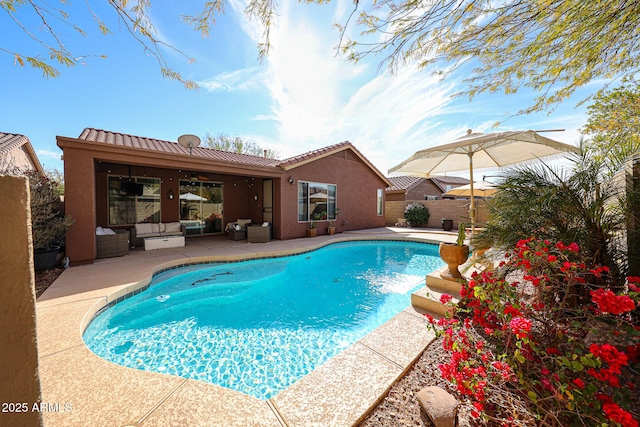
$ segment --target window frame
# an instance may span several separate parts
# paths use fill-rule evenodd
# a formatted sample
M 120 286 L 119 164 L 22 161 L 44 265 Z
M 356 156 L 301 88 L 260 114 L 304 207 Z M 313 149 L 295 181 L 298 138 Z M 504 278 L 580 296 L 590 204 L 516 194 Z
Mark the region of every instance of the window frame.
M 158 177 L 139 176 L 123 177 L 120 175 L 109 174 L 107 177 L 107 218 L 108 226 L 118 227 L 123 226 L 131 226 L 137 224 L 138 214 L 138 207 L 139 199 L 152 200 L 158 204 L 158 222 L 162 222 L 162 202 L 161 198 L 162 184 L 162 179 Z M 112 196 L 110 185 L 113 178 L 121 182 L 130 180 L 135 183 L 147 184 L 137 180 L 154 180 L 153 184 L 158 186 L 158 192 L 150 195 L 134 196 L 119 196 L 117 201 L 128 203 L 133 203 L 133 211 L 132 216 L 127 214 L 127 220 L 131 219 L 135 222 L 119 223 L 113 223 L 111 210 L 112 206 Z M 130 200 L 122 200 L 128 198 Z
M 310 208 L 311 204 L 310 200 L 311 196 L 310 188 L 314 185 L 322 186 L 326 186 L 327 190 L 327 219 L 319 219 L 323 221 L 335 220 L 335 214 L 330 212 L 331 210 L 335 211 L 337 207 L 337 184 L 333 183 L 328 183 L 313 181 L 298 180 L 297 193 L 296 191 L 297 207 L 297 217 L 298 223 L 309 223 L 313 221 L 311 217 L 312 212 Z M 306 203 L 303 205 L 301 203 L 301 186 L 303 186 L 306 185 Z M 301 219 L 301 206 L 305 206 L 306 208 L 306 219 Z M 329 209 L 331 204 L 330 195 L 330 187 L 333 187 L 333 209 Z

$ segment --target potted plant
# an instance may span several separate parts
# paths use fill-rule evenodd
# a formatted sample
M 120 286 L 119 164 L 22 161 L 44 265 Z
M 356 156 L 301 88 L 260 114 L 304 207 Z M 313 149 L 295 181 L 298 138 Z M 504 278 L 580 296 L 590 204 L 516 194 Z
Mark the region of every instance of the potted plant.
M 317 235 L 317 222 L 320 218 L 320 214 L 314 214 L 311 221 L 308 229 L 307 230 L 307 236 L 310 237 L 316 237 Z
M 329 225 L 328 229 L 329 235 L 334 235 L 336 230 L 336 228 L 333 224 L 333 222 L 337 220 L 337 216 L 341 214 L 341 208 L 335 208 L 333 211 L 333 215 L 329 217 Z
M 60 195 L 58 191 L 59 184 L 33 170 L 24 174 L 29 178 L 31 218 L 32 224 L 32 239 L 34 251 L 34 268 L 37 272 L 54 268 L 60 245 L 64 243 L 65 234 L 74 221 L 69 215 L 63 216 L 60 212 Z
M 451 243 L 441 242 L 439 246 L 439 253 L 441 258 L 448 265 L 448 270 L 440 275 L 444 279 L 456 281 L 464 278 L 459 271 L 458 267 L 466 262 L 469 256 L 469 246 L 464 244 L 465 236 L 465 224 L 461 222 L 458 226 L 458 234 L 456 243 Z

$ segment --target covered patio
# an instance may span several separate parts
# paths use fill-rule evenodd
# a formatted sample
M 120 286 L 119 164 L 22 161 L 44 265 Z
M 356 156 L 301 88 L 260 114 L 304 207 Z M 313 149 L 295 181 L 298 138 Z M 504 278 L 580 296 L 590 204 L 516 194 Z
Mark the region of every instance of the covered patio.
M 317 209 L 327 211 L 322 226 L 326 228 L 329 218 L 338 206 L 347 213 L 337 225 L 338 231 L 384 226 L 384 188 L 389 185 L 388 180 L 347 141 L 283 160 L 222 151 L 200 147 L 186 148 L 177 143 L 88 128 L 77 138 L 57 137 L 58 146 L 63 150 L 65 183 L 65 211 L 76 220 L 66 237 L 66 252 L 73 265 L 92 263 L 96 257 L 96 226 L 130 230 L 138 223 L 179 223 L 186 228 L 186 238 L 224 233 L 227 224 L 240 219 L 248 219 L 255 224 L 270 223 L 273 239 L 285 240 L 304 236 Z M 323 194 L 325 199 L 318 201 L 317 194 Z

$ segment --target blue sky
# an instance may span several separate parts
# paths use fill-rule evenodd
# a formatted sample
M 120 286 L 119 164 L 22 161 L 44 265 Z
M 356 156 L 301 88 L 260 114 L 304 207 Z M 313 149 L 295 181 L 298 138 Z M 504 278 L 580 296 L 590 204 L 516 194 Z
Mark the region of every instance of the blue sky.
M 0 131 L 23 134 L 29 137 L 45 167 L 62 169 L 61 151 L 56 145 L 56 135 L 77 137 L 86 126 L 141 136 L 174 141 L 182 134 L 224 133 L 250 138 L 266 148 L 277 150 L 283 158 L 347 140 L 352 142 L 383 174 L 418 150 L 450 141 L 465 134 L 468 128 L 478 132 L 533 129 L 567 129 L 560 133 L 545 133 L 549 138 L 577 145 L 580 128 L 586 121 L 585 106 L 575 108 L 576 102 L 601 88 L 601 81 L 588 85 L 550 114 L 544 113 L 510 118 L 497 129 L 490 128 L 494 123 L 531 104 L 535 94 L 523 88 L 515 95 L 482 95 L 472 100 L 450 97 L 462 88 L 463 70 L 441 83 L 428 72 L 406 68 L 393 75 L 379 70 L 380 57 L 368 58 L 355 65 L 335 56 L 339 35 L 332 27 L 332 22 L 344 22 L 353 5 L 351 1 L 341 0 L 322 6 L 284 2 L 279 7 L 279 17 L 272 35 L 273 51 L 261 65 L 258 61 L 256 45 L 261 31 L 257 23 L 249 21 L 242 15 L 242 0 L 229 0 L 226 12 L 206 40 L 181 22 L 178 16 L 197 12 L 198 1 L 186 6 L 169 0 L 153 1 L 152 15 L 160 37 L 197 61 L 191 64 L 182 56 L 169 50 L 162 51 L 170 65 L 186 78 L 197 81 L 201 88 L 196 91 L 185 90 L 180 83 L 164 79 L 155 60 L 144 54 L 141 47 L 116 20 L 113 12 L 104 4 L 92 5 L 95 11 L 111 28 L 113 35 L 101 36 L 81 1 L 67 9 L 88 34 L 82 38 L 66 27 L 61 34 L 68 47 L 78 55 L 107 55 L 107 59 L 89 56 L 75 68 L 61 68 L 62 76 L 52 79 L 43 78 L 40 71 L 15 65 L 12 56 L 0 51 L 0 92 L 2 96 Z M 30 55 L 45 53 L 31 40 L 20 32 L 6 14 L 0 14 L 0 47 Z M 34 34 L 42 34 L 42 28 L 30 17 L 19 11 L 18 16 Z

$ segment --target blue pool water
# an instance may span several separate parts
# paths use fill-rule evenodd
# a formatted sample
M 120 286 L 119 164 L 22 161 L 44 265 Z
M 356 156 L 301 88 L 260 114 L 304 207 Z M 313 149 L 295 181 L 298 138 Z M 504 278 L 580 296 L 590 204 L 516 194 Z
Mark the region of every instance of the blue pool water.
M 120 365 L 209 382 L 245 393 L 260 399 L 269 399 L 409 306 L 411 292 L 424 284 L 426 274 L 443 265 L 435 245 L 407 242 L 377 242 L 367 241 L 334 244 L 315 251 L 294 256 L 226 264 L 211 264 L 175 269 L 156 275 L 148 289 L 104 311 L 91 322 L 84 334 L 84 341 L 95 354 Z

